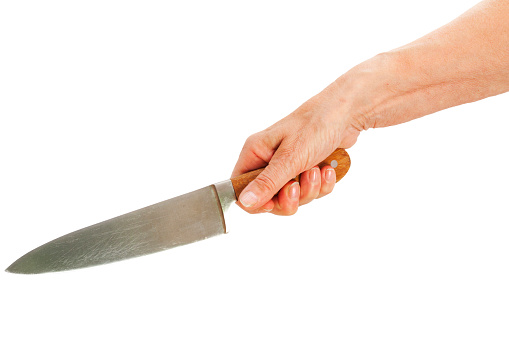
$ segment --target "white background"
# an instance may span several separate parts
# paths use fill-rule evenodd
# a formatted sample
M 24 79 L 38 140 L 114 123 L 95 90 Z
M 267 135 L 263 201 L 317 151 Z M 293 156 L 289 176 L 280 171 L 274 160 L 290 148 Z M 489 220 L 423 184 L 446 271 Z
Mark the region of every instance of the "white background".
M 351 150 L 352 168 L 330 196 L 302 208 L 295 216 L 286 218 L 269 215 L 250 216 L 236 207 L 231 211 L 228 235 L 137 259 L 83 270 L 31 276 L 0 272 L 0 338 L 103 338 L 107 337 L 236 338 L 503 338 L 509 337 L 509 245 L 507 131 L 509 95 L 503 95 L 452 109 L 394 127 L 364 132 Z M 448 22 L 477 2 L 472 0 L 386 1 L 98 1 L 4 1 L 0 6 L 0 266 L 2 270 L 27 251 L 67 232 L 228 178 L 245 138 L 284 117 L 351 67 L 376 54 L 403 45 Z

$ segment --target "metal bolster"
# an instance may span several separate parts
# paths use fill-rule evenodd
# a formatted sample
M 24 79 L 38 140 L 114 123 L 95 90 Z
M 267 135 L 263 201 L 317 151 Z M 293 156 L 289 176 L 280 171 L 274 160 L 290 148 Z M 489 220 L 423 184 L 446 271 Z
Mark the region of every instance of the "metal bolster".
M 236 201 L 236 198 L 233 186 L 231 180 L 227 180 L 211 185 L 215 188 L 223 214 L 224 219 L 225 221 L 224 226 L 225 224 L 225 233 L 229 232 L 228 231 L 226 219 L 227 219 L 227 212 L 231 204 Z

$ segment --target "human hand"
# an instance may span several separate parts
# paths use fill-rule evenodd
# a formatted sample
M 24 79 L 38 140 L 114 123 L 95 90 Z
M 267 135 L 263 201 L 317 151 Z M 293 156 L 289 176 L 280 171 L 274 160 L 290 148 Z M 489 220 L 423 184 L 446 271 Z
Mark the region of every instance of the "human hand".
M 266 168 L 240 194 L 238 206 L 251 213 L 269 212 L 279 215 L 293 215 L 299 207 L 332 192 L 335 182 L 330 176 L 332 168 L 328 165 L 319 170 L 316 166 L 337 148 L 348 148 L 354 145 L 361 131 L 376 127 L 388 126 L 404 122 L 429 113 L 433 101 L 428 100 L 423 104 L 422 93 L 410 87 L 407 74 L 401 66 L 406 64 L 399 56 L 388 53 L 379 55 L 360 64 L 344 74 L 318 94 L 310 99 L 289 115 L 270 127 L 249 137 L 245 143 L 231 177 L 264 167 Z M 300 184 L 291 179 L 300 174 Z M 416 111 L 415 102 L 422 103 Z
M 317 198 L 325 196 L 333 190 L 336 180 L 336 171 L 330 166 L 316 167 L 318 163 L 324 159 L 338 147 L 350 147 L 354 142 L 359 132 L 351 131 L 340 133 L 342 116 L 335 108 L 337 104 L 334 97 L 335 84 L 308 101 L 289 116 L 267 129 L 248 138 L 233 172 L 232 177 L 236 176 L 257 168 L 267 166 L 253 182 L 247 186 L 240 196 L 240 206 L 250 213 L 269 212 L 279 215 L 290 215 L 295 213 L 300 205 L 306 204 Z M 290 180 L 300 173 L 300 181 Z

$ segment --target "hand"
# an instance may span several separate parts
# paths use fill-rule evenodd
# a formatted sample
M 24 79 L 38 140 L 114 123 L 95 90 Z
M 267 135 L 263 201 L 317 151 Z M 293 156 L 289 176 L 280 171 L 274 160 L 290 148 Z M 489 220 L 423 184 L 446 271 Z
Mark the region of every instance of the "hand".
M 405 64 L 398 55 L 388 53 L 377 56 L 358 65 L 343 75 L 317 95 L 306 102 L 295 111 L 269 128 L 248 138 L 241 152 L 232 176 L 236 176 L 258 168 L 266 167 L 258 177 L 246 187 L 239 197 L 239 206 L 250 213 L 271 212 L 278 215 L 291 215 L 297 212 L 298 207 L 330 193 L 334 189 L 335 179 L 330 180 L 328 174 L 332 168 L 327 166 L 319 171 L 315 166 L 329 155 L 337 148 L 348 148 L 354 145 L 361 131 L 370 128 L 388 126 L 411 120 L 419 116 L 414 112 L 424 115 L 433 101 L 427 99 L 428 104 L 422 103 L 417 111 L 414 106 L 416 101 L 422 102 L 422 92 L 407 87 L 407 75 L 402 71 L 401 64 Z M 291 179 L 302 172 L 300 185 Z
M 343 128 L 345 117 L 338 111 L 335 93 L 338 85 L 334 83 L 321 93 L 304 104 L 294 112 L 271 127 L 248 138 L 233 172 L 231 176 L 236 176 L 254 169 L 267 166 L 264 171 L 250 184 L 244 190 L 240 196 L 240 206 L 250 213 L 269 212 L 279 215 L 290 215 L 295 213 L 298 207 L 330 193 L 334 188 L 336 177 L 334 169 L 329 166 L 319 168 L 315 165 L 323 160 L 338 147 L 346 148 L 352 146 L 360 132 L 356 130 Z M 300 174 L 300 183 L 291 179 Z

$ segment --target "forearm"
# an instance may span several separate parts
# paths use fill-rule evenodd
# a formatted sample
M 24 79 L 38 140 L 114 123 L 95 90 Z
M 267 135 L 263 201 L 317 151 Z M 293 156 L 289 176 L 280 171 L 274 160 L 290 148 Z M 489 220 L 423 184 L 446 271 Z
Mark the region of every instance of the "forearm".
M 509 0 L 489 0 L 479 4 L 452 22 L 425 36 L 409 44 L 378 56 L 361 64 L 338 79 L 334 85 L 342 93 L 353 98 L 352 124 L 359 130 L 388 126 L 404 122 L 450 107 L 478 100 L 509 91 Z M 359 82 L 363 83 L 364 91 L 369 91 L 368 99 L 355 93 L 355 88 L 359 89 Z

